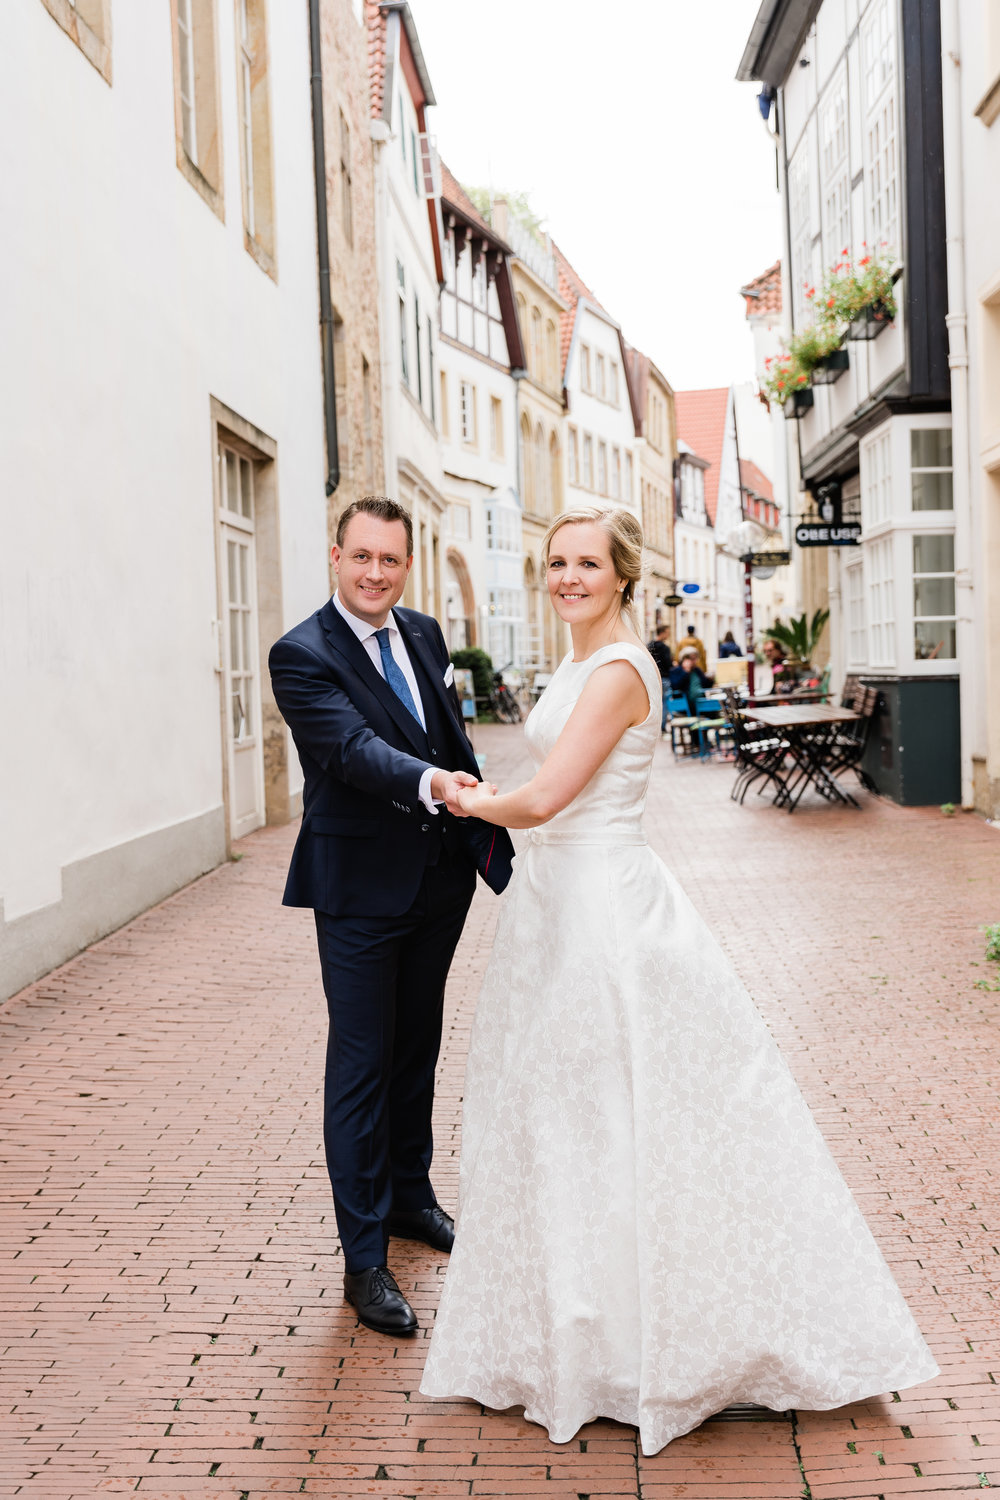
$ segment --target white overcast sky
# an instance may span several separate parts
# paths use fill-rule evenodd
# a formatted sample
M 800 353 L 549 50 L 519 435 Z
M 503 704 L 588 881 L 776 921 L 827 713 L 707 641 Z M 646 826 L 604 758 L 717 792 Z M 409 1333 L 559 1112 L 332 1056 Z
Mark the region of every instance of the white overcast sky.
M 676 389 L 720 386 L 752 377 L 752 345 L 738 288 L 779 258 L 780 224 L 773 149 L 756 107 L 757 85 L 735 83 L 735 74 L 760 0 L 410 0 L 437 103 L 427 122 L 449 167 L 462 183 L 528 193 L 534 210 L 631 342 L 652 357 Z

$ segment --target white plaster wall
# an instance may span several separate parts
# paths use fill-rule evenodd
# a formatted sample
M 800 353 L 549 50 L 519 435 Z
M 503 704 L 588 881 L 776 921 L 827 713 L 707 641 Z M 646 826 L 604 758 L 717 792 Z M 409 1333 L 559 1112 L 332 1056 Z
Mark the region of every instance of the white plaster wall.
M 581 484 L 567 484 L 567 505 L 607 503 L 615 497 L 597 494 L 597 443 L 602 440 L 608 444 L 608 489 L 611 484 L 611 448 L 618 445 L 622 454 L 622 491 L 620 502 L 640 515 L 638 465 L 635 454 L 635 431 L 617 327 L 582 302 L 578 311 L 565 379 L 569 395 L 568 421 L 577 427 L 580 446 L 580 481 L 583 475 L 583 433 L 590 433 L 594 440 L 594 490 L 588 490 Z M 619 398 L 617 406 L 581 389 L 580 347 L 583 343 L 591 349 L 591 381 L 596 390 L 596 355 L 601 352 L 609 363 L 613 359 L 619 367 Z M 633 457 L 633 474 L 631 490 L 628 483 L 626 456 L 629 452 Z
M 468 561 L 478 606 L 485 602 L 487 583 L 486 532 L 486 508 L 493 491 L 518 492 L 516 386 L 509 373 L 490 364 L 463 349 L 441 340 L 438 347 L 441 370 L 446 373 L 449 405 L 447 438 L 442 438 L 441 447 L 445 494 L 468 504 L 471 514 L 471 538 L 467 541 L 453 541 Z M 477 394 L 478 440 L 476 447 L 462 442 L 459 414 L 459 386 L 463 380 L 475 386 Z M 501 401 L 504 439 L 503 458 L 494 458 L 490 445 L 490 399 L 495 397 Z
M 430 416 L 430 400 L 427 388 L 426 318 L 430 316 L 434 332 L 435 368 L 440 360 L 437 339 L 439 293 L 428 210 L 421 180 L 420 192 L 414 191 L 411 160 L 412 145 L 411 132 L 416 130 L 416 117 L 400 63 L 397 38 L 389 138 L 377 150 L 376 238 L 381 247 L 379 271 L 382 309 L 383 415 L 386 437 L 386 473 L 391 484 L 401 462 L 412 464 L 433 489 L 440 491 L 442 472 L 438 431 Z M 405 270 L 410 386 L 403 382 L 400 355 L 397 260 Z M 413 316 L 414 292 L 420 301 L 425 384 L 423 407 L 417 401 Z M 399 137 L 405 131 L 405 159 Z
M 0 785 L 0 891 L 7 920 L 59 900 L 62 865 L 217 807 L 222 800 L 219 692 L 211 624 L 217 610 L 209 401 L 213 394 L 277 440 L 285 612 L 289 622 L 317 606 L 325 591 L 323 464 L 306 12 L 272 6 L 270 40 L 277 218 L 278 286 L 255 265 L 242 244 L 232 7 L 217 11 L 227 223 L 222 224 L 177 170 L 175 154 L 172 48 L 168 7 L 115 6 L 111 89 L 39 4 L 21 4 L 7 16 L 0 109 L 5 158 L 5 320 L 0 394 L 4 546 L 0 548 L 1 660 L 6 724 Z

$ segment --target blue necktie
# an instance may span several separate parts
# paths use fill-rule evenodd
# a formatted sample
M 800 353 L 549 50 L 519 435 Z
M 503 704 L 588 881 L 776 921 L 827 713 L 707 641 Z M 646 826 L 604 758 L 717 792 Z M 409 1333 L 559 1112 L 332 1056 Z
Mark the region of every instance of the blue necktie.
M 385 680 L 398 698 L 418 723 L 423 727 L 407 680 L 393 655 L 390 643 L 390 632 L 387 626 L 374 632 L 379 646 Z

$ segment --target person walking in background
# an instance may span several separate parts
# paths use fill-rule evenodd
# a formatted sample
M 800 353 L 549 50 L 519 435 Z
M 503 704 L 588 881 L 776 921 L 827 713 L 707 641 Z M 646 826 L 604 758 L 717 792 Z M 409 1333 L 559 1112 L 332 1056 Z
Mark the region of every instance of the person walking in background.
M 771 693 L 776 694 L 790 691 L 795 688 L 797 679 L 793 670 L 786 661 L 784 649 L 777 641 L 769 638 L 763 642 L 763 653 L 772 673 Z
M 673 666 L 672 652 L 670 648 L 668 626 L 661 625 L 656 628 L 654 638 L 647 643 L 647 648 L 652 656 L 661 677 L 662 691 L 661 733 L 666 733 L 668 714 L 668 701 L 670 693 L 670 676 Z
M 708 688 L 714 685 L 714 679 L 701 669 L 697 661 L 697 653 L 693 646 L 685 645 L 681 652 L 679 662 L 670 672 L 669 682 L 670 692 L 681 694 L 687 699 L 691 713 L 695 714 L 695 704 Z
M 738 657 L 742 657 L 743 653 L 731 630 L 726 632 L 725 636 L 720 644 L 719 651 L 720 658 Z
M 429 616 L 398 607 L 413 560 L 412 521 L 404 508 L 388 497 L 367 496 L 345 507 L 331 554 L 339 585 L 331 600 L 272 646 L 269 663 L 276 702 L 293 735 L 304 773 L 304 810 L 283 899 L 285 905 L 313 908 L 329 1019 L 323 1134 L 345 1267 L 344 1290 L 362 1322 L 381 1333 L 413 1334 L 418 1321 L 387 1266 L 389 1236 L 416 1239 L 448 1253 L 454 1238 L 453 1218 L 438 1204 L 429 1175 L 433 1148 L 431 1120 L 445 981 L 480 871 L 494 892 L 502 891 L 511 875 L 512 847 L 506 833 L 465 816 L 457 803 L 458 788 L 478 785 L 478 765 L 464 730 L 447 648 L 439 624 Z
M 678 660 L 686 649 L 693 648 L 696 653 L 698 665 L 703 672 L 707 672 L 707 660 L 706 649 L 703 642 L 696 633 L 694 625 L 690 625 L 683 640 L 678 647 Z

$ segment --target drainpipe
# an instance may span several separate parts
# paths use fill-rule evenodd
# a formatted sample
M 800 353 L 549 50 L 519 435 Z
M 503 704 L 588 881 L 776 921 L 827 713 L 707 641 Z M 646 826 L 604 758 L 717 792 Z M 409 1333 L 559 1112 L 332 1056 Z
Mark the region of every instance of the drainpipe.
M 974 587 L 971 500 L 971 439 L 969 421 L 969 368 L 965 271 L 961 70 L 959 0 L 941 0 L 942 85 L 948 310 L 946 315 L 951 380 L 957 657 L 960 685 L 961 782 L 963 808 L 973 806 L 972 755 L 985 739 L 985 699 L 977 705 L 974 683 L 982 682 L 980 648 L 974 625 Z
M 334 351 L 334 323 L 330 285 L 330 260 L 326 179 L 320 20 L 320 0 L 309 0 L 313 150 L 317 221 L 317 240 L 320 300 L 320 318 L 327 469 L 325 492 L 328 497 L 336 491 L 340 480 L 339 452 L 337 426 Z

